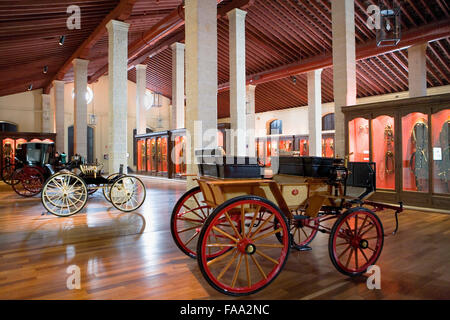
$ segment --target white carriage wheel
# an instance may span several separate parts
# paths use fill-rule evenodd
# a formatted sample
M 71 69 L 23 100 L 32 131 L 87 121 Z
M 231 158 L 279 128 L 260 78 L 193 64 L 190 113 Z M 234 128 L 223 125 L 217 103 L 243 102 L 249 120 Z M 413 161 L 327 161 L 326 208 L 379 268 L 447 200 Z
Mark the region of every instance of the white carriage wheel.
M 110 193 L 109 197 L 113 206 L 119 210 L 126 212 L 134 211 L 140 207 L 144 203 L 146 196 L 146 191 L 144 183 L 138 178 L 133 176 L 124 175 L 117 180 L 113 183 L 110 189 Z
M 122 175 L 119 173 L 113 173 L 107 177 L 108 182 L 102 189 L 103 194 L 105 198 L 108 202 L 111 202 L 109 195 L 110 193 L 110 186 L 113 184 L 109 181 L 117 177 L 118 175 Z
M 43 188 L 41 196 L 41 200 L 47 211 L 55 215 L 66 217 L 77 213 L 84 208 L 88 198 L 87 188 L 85 182 L 79 177 L 71 173 L 57 173 L 48 179 Z

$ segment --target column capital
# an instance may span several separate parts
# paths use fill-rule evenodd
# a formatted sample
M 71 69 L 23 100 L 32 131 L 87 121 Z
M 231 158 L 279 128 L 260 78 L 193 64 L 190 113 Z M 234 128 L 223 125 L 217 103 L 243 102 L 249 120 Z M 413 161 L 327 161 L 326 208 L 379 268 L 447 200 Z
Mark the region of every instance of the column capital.
M 51 95 L 49 94 L 44 94 L 43 92 L 42 97 L 43 100 L 48 99 L 50 102 L 50 99 Z
M 228 19 L 236 18 L 237 19 L 245 19 L 247 13 L 248 12 L 237 8 L 235 8 L 227 12 Z
M 185 44 L 178 42 L 176 42 L 170 45 L 170 46 L 172 50 L 185 50 Z
M 143 64 L 139 64 L 135 66 L 136 70 L 146 70 L 147 66 L 148 65 Z
M 307 72 L 308 73 L 321 74 L 323 70 L 322 68 L 318 69 L 317 69 Z
M 106 25 L 106 27 L 108 31 L 121 31 L 128 32 L 128 31 L 130 24 L 121 21 L 115 20 L 110 20 Z
M 74 67 L 87 67 L 87 66 L 89 62 L 89 60 L 81 59 L 78 58 L 74 59 L 72 63 L 73 63 Z
M 55 86 L 63 86 L 65 85 L 65 81 L 61 80 L 53 80 L 52 84 Z

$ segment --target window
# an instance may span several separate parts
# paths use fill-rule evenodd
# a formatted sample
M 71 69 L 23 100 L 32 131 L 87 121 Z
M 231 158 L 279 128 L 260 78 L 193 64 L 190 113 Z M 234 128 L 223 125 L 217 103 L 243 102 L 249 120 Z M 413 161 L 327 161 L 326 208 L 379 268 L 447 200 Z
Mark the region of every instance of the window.
M 269 135 L 278 134 L 282 134 L 282 121 L 277 119 L 270 121 L 269 130 Z
M 322 117 L 322 130 L 325 131 L 331 130 L 335 130 L 334 113 L 328 113 Z

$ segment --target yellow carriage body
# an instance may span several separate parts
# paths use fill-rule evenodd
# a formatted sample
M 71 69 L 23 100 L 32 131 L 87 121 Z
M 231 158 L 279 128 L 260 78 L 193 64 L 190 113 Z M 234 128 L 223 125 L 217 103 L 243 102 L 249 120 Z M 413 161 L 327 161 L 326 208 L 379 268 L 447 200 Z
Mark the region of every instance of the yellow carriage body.
M 303 215 L 314 217 L 318 215 L 321 207 L 325 205 L 338 206 L 344 197 L 342 188 L 338 188 L 338 195 L 333 197 L 333 187 L 327 184 L 327 179 L 323 178 L 314 178 L 285 175 L 276 175 L 271 179 L 226 179 L 204 176 L 199 177 L 197 181 L 203 194 L 204 200 L 207 205 L 214 208 L 228 200 L 243 195 L 255 195 L 266 199 L 278 205 L 281 210 L 288 218 L 292 218 L 292 212 L 296 212 L 301 211 Z

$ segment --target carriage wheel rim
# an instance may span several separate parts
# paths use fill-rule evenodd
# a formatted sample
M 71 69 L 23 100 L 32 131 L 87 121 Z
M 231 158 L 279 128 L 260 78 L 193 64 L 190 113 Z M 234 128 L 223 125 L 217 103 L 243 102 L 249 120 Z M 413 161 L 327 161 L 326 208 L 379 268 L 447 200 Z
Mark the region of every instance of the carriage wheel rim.
M 201 247 L 201 255 L 199 259 L 210 281 L 227 293 L 238 294 L 250 294 L 263 288 L 271 282 L 280 272 L 284 265 L 289 252 L 289 233 L 287 224 L 283 223 L 281 234 L 283 234 L 281 244 L 282 248 L 278 259 L 273 259 L 279 262 L 269 272 L 265 273 L 264 278 L 260 273 L 261 279 L 256 282 L 249 280 L 252 276 L 247 273 L 247 286 L 235 287 L 235 280 L 230 284 L 222 283 L 219 278 L 220 273 L 216 277 L 208 266 L 208 263 L 212 265 L 215 259 L 211 260 L 208 260 L 205 253 L 207 241 L 210 237 L 203 236 L 199 244 Z M 244 274 L 247 267 L 247 261 L 257 268 L 261 267 L 261 263 L 256 264 L 254 258 L 262 253 L 267 254 L 258 248 L 263 247 L 256 241 L 261 235 L 257 231 L 259 227 L 257 227 L 248 231 L 248 235 L 242 237 L 237 243 L 237 247 L 222 256 L 228 255 L 229 258 L 237 260 L 238 264 L 234 272 L 238 269 L 240 269 L 236 272 L 240 273 L 242 268 L 244 269 Z M 208 225 L 203 234 L 207 235 L 215 226 L 220 224 L 221 215 L 229 211 L 229 209 L 246 204 L 261 206 L 259 213 L 264 208 L 270 214 L 274 214 L 267 219 L 273 218 L 284 219 L 281 213 L 272 206 L 260 200 L 253 199 L 251 200 L 243 200 L 235 202 L 224 208 L 218 213 Z M 274 244 L 280 245 L 279 240 L 273 235 Z M 251 245 L 252 252 L 246 251 Z M 273 224 L 268 228 L 273 229 Z M 216 259 L 221 259 L 220 255 Z
M 293 245 L 298 246 L 303 246 L 309 244 L 314 238 L 318 231 L 319 224 L 319 217 L 314 218 L 306 219 L 298 221 L 294 221 L 291 223 L 290 230 L 292 235 Z M 298 224 L 303 224 L 302 226 L 298 226 Z
M 351 213 L 340 221 L 333 236 L 333 255 L 338 266 L 347 273 L 361 273 L 366 271 L 369 266 L 375 263 L 381 253 L 383 238 L 383 233 L 381 225 L 378 219 L 376 219 L 373 213 L 363 210 L 359 210 Z M 354 268 L 349 267 L 350 262 L 354 262 Z M 345 242 L 337 243 L 338 239 L 343 239 Z M 374 228 L 376 233 L 368 233 Z M 338 252 L 337 246 L 344 248 Z M 372 252 L 369 259 L 368 252 Z M 353 217 L 355 222 L 349 220 Z
M 190 256 L 195 257 L 196 255 L 196 248 L 198 237 L 206 219 L 210 214 L 211 208 L 207 205 L 201 205 L 202 199 L 196 196 L 202 193 L 200 189 L 188 190 L 188 195 L 183 195 L 185 196 L 182 202 L 178 203 L 174 211 L 176 210 L 175 216 L 172 220 L 173 228 L 173 235 L 175 236 L 175 240 Z M 197 227 L 190 230 L 184 227 L 180 230 L 179 226 L 180 218 L 192 212 L 195 216 L 189 219 L 197 223 Z M 228 250 L 227 248 L 208 255 L 207 259 L 213 258 Z M 193 208 L 187 207 L 186 203 L 194 197 L 194 201 L 198 206 Z M 181 239 L 180 232 L 185 233 L 189 233 L 186 240 Z M 189 211 L 180 212 L 184 206 Z M 194 250 L 188 247 L 189 244 L 193 244 Z
M 17 180 L 18 183 L 12 184 L 13 190 L 18 194 L 25 197 L 31 197 L 39 193 L 42 189 L 44 178 L 40 170 L 36 168 L 32 167 L 25 167 L 19 169 L 15 171 L 13 176 L 13 180 Z
M 72 215 L 82 210 L 86 203 L 87 199 L 87 189 L 82 179 L 75 175 L 71 174 L 56 174 L 48 180 L 43 189 L 42 200 L 45 208 L 51 213 L 60 216 L 67 216 Z

